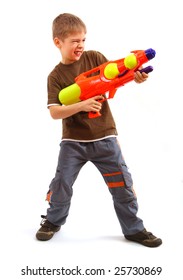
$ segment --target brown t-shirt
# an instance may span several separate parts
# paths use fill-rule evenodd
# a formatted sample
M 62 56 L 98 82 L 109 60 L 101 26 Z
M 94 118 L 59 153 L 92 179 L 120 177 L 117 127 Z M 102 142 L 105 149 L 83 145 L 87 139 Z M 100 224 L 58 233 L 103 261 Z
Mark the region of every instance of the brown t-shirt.
M 82 141 L 92 141 L 114 135 L 118 135 L 117 134 L 116 126 L 112 115 L 107 101 L 103 102 L 101 112 L 102 116 L 100 117 L 90 119 L 87 112 L 80 112 L 62 120 L 62 139 L 68 139 Z M 74 83 L 75 79 L 78 75 L 102 64 L 108 60 L 102 54 L 96 51 L 85 51 L 82 55 L 79 61 L 77 61 L 71 64 L 65 64 L 59 63 L 48 76 L 48 107 L 54 105 L 62 105 L 58 98 L 58 94 L 60 90 Z

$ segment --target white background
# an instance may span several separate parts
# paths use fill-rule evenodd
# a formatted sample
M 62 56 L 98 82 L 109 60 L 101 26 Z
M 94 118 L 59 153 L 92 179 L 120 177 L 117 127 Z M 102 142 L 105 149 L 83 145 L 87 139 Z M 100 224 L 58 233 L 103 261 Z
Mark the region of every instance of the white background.
M 1 44 L 0 61 L 1 81 L 0 85 L 1 93 L 1 143 L 0 147 L 1 175 L 1 217 L 1 268 L 0 275 L 5 279 L 58 279 L 65 276 L 21 276 L 21 270 L 27 266 L 35 269 L 39 267 L 52 268 L 73 268 L 78 265 L 81 269 L 92 268 L 104 268 L 112 271 L 104 276 L 91 276 L 91 279 L 121 279 L 141 279 L 141 276 L 114 276 L 114 267 L 133 266 L 160 266 L 164 269 L 160 276 L 142 276 L 145 279 L 165 279 L 173 277 L 180 279 L 181 272 L 182 234 L 183 165 L 182 102 L 182 48 L 182 15 L 181 0 L 152 2 L 143 0 L 122 1 L 118 0 L 109 1 L 59 0 L 18 1 L 8 0 L 0 5 L 0 24 Z M 64 12 L 74 13 L 83 19 L 88 28 L 86 50 L 94 49 L 103 53 L 108 59 L 113 60 L 125 57 L 131 50 L 152 48 L 156 50 L 156 56 L 149 64 L 155 68 L 147 82 L 138 86 L 133 82 L 118 90 L 114 99 L 109 101 L 117 124 L 122 151 L 133 178 L 139 204 L 138 215 L 142 218 L 147 229 L 163 239 L 163 246 L 153 249 L 129 242 L 124 239 L 118 222 L 114 212 L 111 197 L 98 171 L 89 162 L 82 170 L 74 186 L 74 194 L 69 217 L 65 226 L 48 242 L 40 242 L 35 239 L 35 234 L 39 227 L 40 215 L 46 213 L 47 204 L 44 200 L 49 184 L 55 173 L 61 135 L 61 121 L 52 120 L 46 107 L 47 97 L 47 75 L 60 60 L 60 54 L 53 44 L 51 34 L 52 21 L 57 15 Z M 75 275 L 68 278 L 75 279 Z

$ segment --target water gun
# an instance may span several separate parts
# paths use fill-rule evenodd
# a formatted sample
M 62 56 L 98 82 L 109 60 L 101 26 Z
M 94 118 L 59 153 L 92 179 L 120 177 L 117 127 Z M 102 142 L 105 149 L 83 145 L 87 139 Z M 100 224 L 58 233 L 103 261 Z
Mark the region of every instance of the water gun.
M 70 105 L 93 97 L 99 95 L 105 95 L 108 91 L 108 96 L 103 99 L 99 100 L 99 102 L 103 102 L 107 99 L 113 98 L 117 90 L 121 86 L 123 86 L 127 83 L 134 80 L 134 74 L 137 70 L 141 72 L 149 73 L 149 72 L 153 71 L 153 67 L 149 66 L 140 70 L 143 64 L 154 58 L 156 54 L 155 50 L 151 49 L 144 50 L 138 50 L 132 51 L 129 55 L 124 58 L 117 60 L 113 61 L 109 61 L 99 66 L 81 74 L 75 78 L 75 83 L 61 90 L 58 95 L 59 101 L 64 105 Z M 93 118 L 101 116 L 100 112 L 89 112 L 89 118 Z

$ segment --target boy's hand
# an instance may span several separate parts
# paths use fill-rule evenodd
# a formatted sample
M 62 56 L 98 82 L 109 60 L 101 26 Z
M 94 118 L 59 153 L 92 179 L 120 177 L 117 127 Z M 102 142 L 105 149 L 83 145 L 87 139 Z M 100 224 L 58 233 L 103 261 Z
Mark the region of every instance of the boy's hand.
M 148 76 L 149 78 L 148 74 L 147 74 L 144 72 L 141 73 L 138 71 L 135 72 L 134 81 L 137 83 L 141 83 L 147 80 Z
M 92 98 L 90 98 L 81 102 L 80 104 L 82 105 L 82 111 L 89 112 L 99 112 L 101 109 L 102 105 L 101 103 L 104 98 L 103 96 L 99 95 L 97 96 L 96 96 Z M 100 103 L 99 101 L 100 99 Z

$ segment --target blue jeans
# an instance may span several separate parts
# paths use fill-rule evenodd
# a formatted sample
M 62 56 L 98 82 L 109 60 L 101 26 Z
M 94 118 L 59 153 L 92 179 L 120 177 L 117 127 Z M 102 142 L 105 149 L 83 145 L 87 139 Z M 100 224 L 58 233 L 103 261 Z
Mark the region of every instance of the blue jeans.
M 67 215 L 68 217 L 73 191 L 73 185 L 79 173 L 79 172 L 86 162 L 90 161 L 95 165 L 100 172 L 113 198 L 114 208 L 124 235 L 129 235 L 134 234 L 144 229 L 143 221 L 136 216 L 138 209 L 137 198 L 133 191 L 133 182 L 123 157 L 116 137 L 111 137 L 99 141 L 91 142 L 62 141 L 60 145 L 60 150 L 56 172 L 55 176 L 51 182 L 47 195 L 50 207 L 47 210 L 47 219 L 52 223 L 59 226 L 63 225 L 66 221 Z M 88 179 L 89 173 L 87 177 Z

